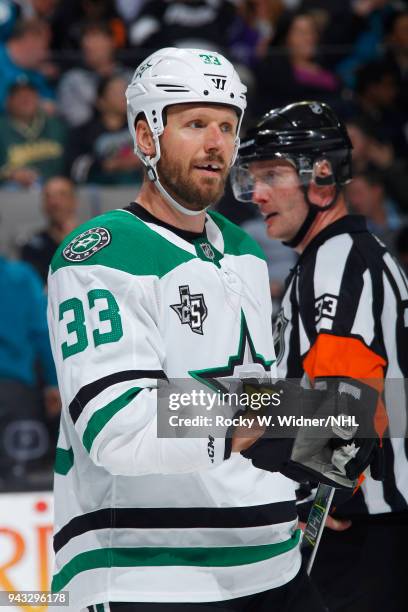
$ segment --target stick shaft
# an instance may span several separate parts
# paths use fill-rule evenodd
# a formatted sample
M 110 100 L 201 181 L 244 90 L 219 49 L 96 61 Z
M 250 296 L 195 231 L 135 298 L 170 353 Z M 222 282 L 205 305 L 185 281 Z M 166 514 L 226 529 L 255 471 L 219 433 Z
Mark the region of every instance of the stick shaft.
M 305 560 L 307 573 L 310 574 L 320 541 L 327 517 L 332 501 L 335 490 L 332 486 L 320 483 L 317 490 L 314 502 L 310 511 L 304 532 L 301 546 L 303 555 Z

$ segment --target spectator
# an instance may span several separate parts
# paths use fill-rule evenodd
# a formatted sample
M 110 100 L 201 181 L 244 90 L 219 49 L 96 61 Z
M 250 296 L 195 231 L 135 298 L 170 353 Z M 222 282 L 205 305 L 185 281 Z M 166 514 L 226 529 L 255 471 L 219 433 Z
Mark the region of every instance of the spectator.
M 404 225 L 400 230 L 396 238 L 395 245 L 396 254 L 399 262 L 407 275 L 408 273 L 408 225 Z
M 43 189 L 43 212 L 47 221 L 46 227 L 32 236 L 28 242 L 21 247 L 21 258 L 35 268 L 45 284 L 47 283 L 48 269 L 55 250 L 65 237 L 69 233 L 79 224 L 77 213 L 78 203 L 73 184 L 68 178 L 61 176 L 55 176 L 45 183 Z
M 53 22 L 54 44 L 54 48 L 63 50 L 72 49 L 79 49 L 83 28 L 98 23 L 107 23 L 113 35 L 115 47 L 120 48 L 126 45 L 126 29 L 124 23 L 119 17 L 114 5 L 114 0 L 71 0 L 68 2 L 60 2 Z
M 398 93 L 397 102 L 399 110 L 406 113 L 408 106 L 408 10 L 406 9 L 394 12 L 387 22 L 386 35 L 387 50 L 385 56 L 387 61 L 393 69 L 398 78 Z
M 132 45 L 138 47 L 142 46 L 149 50 L 154 50 L 161 47 L 182 46 L 191 46 L 215 50 L 223 48 L 228 42 L 228 31 L 231 26 L 236 15 L 236 8 L 231 0 L 152 0 L 147 3 L 135 22 L 129 27 L 129 39 Z
M 95 104 L 98 86 L 102 79 L 118 74 L 124 74 L 128 78 L 127 72 L 115 59 L 115 47 L 113 35 L 108 25 L 99 23 L 86 26 L 82 32 L 81 43 L 83 62 L 83 67 L 70 69 L 61 80 L 58 91 L 58 103 L 61 113 L 70 126 L 76 127 L 90 120 L 92 116 Z
M 73 131 L 68 152 L 68 162 L 73 180 L 80 183 L 84 182 L 113 185 L 124 184 L 133 184 L 137 181 L 140 164 L 139 160 L 133 153 L 133 144 L 128 130 L 125 92 L 127 83 L 122 76 L 114 76 L 102 81 L 98 89 L 98 93 L 95 116 L 87 123 Z
M 59 6 L 64 0 L 15 0 L 18 4 L 21 19 L 26 20 L 30 20 L 35 18 L 48 23 L 50 27 L 50 47 L 54 48 L 55 44 L 54 22 L 55 16 Z
M 16 21 L 19 15 L 19 8 L 13 0 L 0 0 L 0 40 L 3 41 L 7 40 L 13 30 Z
M 395 243 L 396 235 L 402 224 L 401 219 L 398 213 L 394 202 L 387 198 L 381 176 L 372 171 L 355 174 L 352 181 L 346 186 L 346 200 L 355 213 L 366 216 L 367 222 L 367 226 L 370 232 L 374 233 L 387 247 L 391 252 L 395 252 Z
M 372 130 L 362 118 L 354 118 L 347 122 L 347 130 L 353 146 L 352 154 L 354 171 L 363 172 L 366 170 L 374 170 L 381 175 L 383 183 L 390 198 L 396 202 L 402 212 L 408 212 L 408 166 L 406 160 L 396 157 L 392 146 L 387 141 L 383 142 L 379 141 Z
M 378 59 L 381 55 L 381 48 L 385 31 L 385 25 L 390 15 L 394 12 L 393 3 L 388 0 L 353 0 L 351 4 L 354 20 L 351 24 L 354 36 L 353 48 L 346 58 L 338 64 L 337 71 L 343 82 L 350 88 L 354 88 L 355 84 L 355 75 L 359 67 L 368 62 Z
M 234 60 L 253 67 L 262 58 L 266 55 L 269 44 L 273 36 L 278 18 L 284 9 L 282 0 L 245 0 L 238 3 L 238 9 L 236 18 L 231 29 L 230 36 L 229 47 Z
M 126 23 L 130 23 L 134 21 L 141 11 L 144 6 L 149 0 L 115 0 L 115 6 L 116 10 L 119 15 Z
M 34 17 L 45 20 L 51 22 L 55 12 L 57 6 L 60 0 L 39 0 L 19 1 L 17 0 L 21 8 L 22 19 L 30 19 Z
M 265 112 L 272 107 L 282 105 L 302 99 L 317 99 L 338 105 L 339 85 L 335 76 L 330 72 L 321 66 L 317 59 L 317 53 L 319 41 L 319 31 L 313 18 L 310 14 L 301 12 L 285 12 L 278 21 L 276 33 L 269 49 L 269 54 L 259 65 L 256 70 L 259 93 L 257 107 L 259 113 Z
M 325 63 L 335 70 L 348 88 L 354 87 L 355 72 L 359 66 L 381 56 L 385 25 L 390 15 L 394 14 L 394 4 L 398 4 L 399 0 L 343 0 L 343 2 L 327 2 L 327 0 L 302 0 L 300 9 L 309 11 L 319 23 L 322 33 L 322 44 L 325 48 Z
M 14 29 L 6 45 L 0 45 L 0 70 L 2 77 L 0 81 L 0 112 L 4 110 L 8 89 L 17 79 L 23 77 L 31 81 L 36 87 L 42 99 L 46 101 L 45 107 L 50 111 L 56 109 L 53 103 L 54 95 L 42 71 L 48 52 L 48 47 L 50 39 L 50 33 L 49 26 L 44 22 L 36 19 L 19 22 Z
M 47 451 L 48 437 L 43 418 L 43 405 L 37 390 L 37 372 L 36 365 L 38 359 L 45 385 L 44 398 L 47 416 L 52 418 L 59 414 L 60 403 L 55 370 L 49 342 L 46 314 L 46 299 L 41 281 L 34 270 L 24 262 L 10 261 L 0 255 L 0 290 L 2 297 L 0 304 L 0 475 L 0 480 L 12 482 L 17 474 L 12 470 L 16 460 L 25 461 L 43 456 Z
M 377 135 L 380 139 L 387 140 L 391 143 L 397 155 L 405 155 L 408 150 L 408 145 L 403 130 L 405 117 L 397 108 L 398 86 L 398 75 L 393 67 L 383 60 L 375 60 L 361 67 L 358 71 L 356 77 L 356 86 L 355 90 L 356 96 L 354 113 L 363 117 L 365 121 Z
M 7 111 L 0 119 L 0 129 L 2 136 L 0 143 L 0 182 L 9 186 L 28 187 L 51 176 L 62 173 L 64 165 L 64 151 L 66 135 L 65 128 L 61 121 L 55 117 L 50 117 L 42 110 L 38 93 L 34 85 L 29 81 L 22 80 L 12 85 L 7 96 Z

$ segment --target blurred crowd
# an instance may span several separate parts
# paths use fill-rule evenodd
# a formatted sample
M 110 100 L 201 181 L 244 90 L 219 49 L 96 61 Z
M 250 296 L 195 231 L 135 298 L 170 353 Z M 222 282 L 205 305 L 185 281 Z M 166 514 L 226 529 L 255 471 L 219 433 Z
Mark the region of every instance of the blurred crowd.
M 0 257 L 0 282 L 7 297 L 0 306 L 0 487 L 38 459 L 52 460 L 52 450 L 58 425 L 59 399 L 45 321 L 47 267 L 58 244 L 78 223 L 77 186 L 94 185 L 99 187 L 128 185 L 136 190 L 142 179 L 140 163 L 134 155 L 126 118 L 125 88 L 135 68 L 147 55 L 164 46 L 196 47 L 220 51 L 232 61 L 247 86 L 249 106 L 243 130 L 262 112 L 297 100 L 308 99 L 328 102 L 345 122 L 353 145 L 354 179 L 345 190 L 351 211 L 367 216 L 369 227 L 391 250 L 408 271 L 408 3 L 400 0 L 345 0 L 336 3 L 325 0 L 0 0 L 0 198 L 4 200 L 10 192 L 41 190 L 45 225 L 19 247 L 19 261 L 12 261 L 6 253 Z M 286 275 L 295 262 L 292 251 L 266 238 L 264 226 L 254 207 L 234 201 L 229 186 L 219 208 L 222 213 L 247 229 L 261 244 L 267 252 L 273 299 L 278 302 Z

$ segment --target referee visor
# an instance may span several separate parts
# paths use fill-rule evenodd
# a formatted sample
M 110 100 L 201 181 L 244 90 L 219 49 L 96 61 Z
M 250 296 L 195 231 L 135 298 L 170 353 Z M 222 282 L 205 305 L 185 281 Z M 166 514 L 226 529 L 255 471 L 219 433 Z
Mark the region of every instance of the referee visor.
M 306 188 L 312 180 L 319 186 L 334 184 L 334 179 L 331 161 L 324 157 L 313 161 L 309 158 L 292 156 L 282 153 L 276 153 L 272 158 L 265 160 L 259 160 L 248 163 L 239 163 L 231 169 L 231 183 L 234 196 L 238 201 L 247 202 L 253 201 L 255 192 L 261 190 L 282 189 L 304 185 Z
M 231 171 L 231 180 L 233 192 L 236 199 L 243 202 L 249 202 L 253 200 L 254 194 L 256 189 L 260 189 L 280 187 L 287 187 L 294 184 L 295 177 L 293 171 L 297 174 L 297 166 L 294 160 L 284 154 L 276 154 L 273 159 L 254 161 L 250 163 L 239 164 L 233 167 Z M 297 177 L 297 184 L 300 182 Z

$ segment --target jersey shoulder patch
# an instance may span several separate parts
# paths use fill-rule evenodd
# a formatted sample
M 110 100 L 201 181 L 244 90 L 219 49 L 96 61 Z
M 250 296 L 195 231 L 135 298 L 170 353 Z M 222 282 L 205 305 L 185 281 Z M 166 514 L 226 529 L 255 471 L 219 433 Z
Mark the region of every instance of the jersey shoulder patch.
M 100 265 L 117 269 L 135 275 L 153 275 L 161 277 L 175 267 L 193 258 L 194 256 L 173 244 L 151 229 L 137 217 L 123 210 L 113 210 L 94 218 L 81 225 L 73 232 L 67 236 L 57 250 L 51 262 L 51 272 L 55 273 L 59 269 L 70 266 L 95 265 Z
M 62 257 L 66 260 L 74 263 L 83 261 L 95 255 L 99 251 L 110 244 L 111 240 L 111 234 L 108 228 L 96 226 L 83 231 L 82 233 L 76 235 L 62 250 Z

